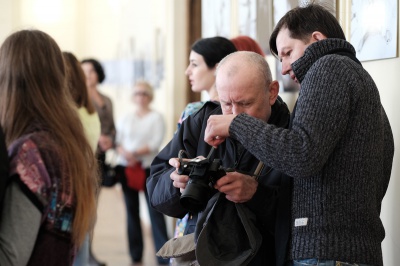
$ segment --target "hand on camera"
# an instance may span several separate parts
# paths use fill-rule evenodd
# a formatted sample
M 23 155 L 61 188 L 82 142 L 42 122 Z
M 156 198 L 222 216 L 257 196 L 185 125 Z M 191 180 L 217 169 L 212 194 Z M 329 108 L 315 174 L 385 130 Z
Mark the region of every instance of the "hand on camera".
M 180 164 L 179 159 L 177 158 L 172 158 L 169 160 L 169 164 L 172 166 L 176 168 L 176 170 L 171 173 L 170 177 L 173 182 L 173 186 L 180 189 L 181 192 L 185 189 L 189 178 L 187 175 L 179 175 L 177 172 L 179 168 Z
M 222 193 L 226 193 L 226 198 L 231 201 L 237 203 L 241 203 L 249 201 L 254 195 L 257 189 L 258 183 L 254 178 L 248 175 L 243 174 L 236 172 L 228 172 L 225 176 L 220 178 L 215 184 L 214 188 L 218 190 Z

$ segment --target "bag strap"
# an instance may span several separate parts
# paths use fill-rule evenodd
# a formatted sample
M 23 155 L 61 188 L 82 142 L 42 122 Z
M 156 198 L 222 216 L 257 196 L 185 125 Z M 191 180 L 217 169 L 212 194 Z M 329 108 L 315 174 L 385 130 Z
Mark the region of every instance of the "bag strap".
M 254 177 L 258 182 L 259 176 L 259 175 L 264 168 L 265 164 L 264 163 L 260 161 L 256 168 L 254 172 Z

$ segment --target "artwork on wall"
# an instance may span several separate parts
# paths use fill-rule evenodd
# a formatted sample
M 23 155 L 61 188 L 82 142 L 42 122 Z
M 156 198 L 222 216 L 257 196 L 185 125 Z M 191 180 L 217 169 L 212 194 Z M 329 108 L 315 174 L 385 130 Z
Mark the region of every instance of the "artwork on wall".
M 272 26 L 273 21 L 272 16 L 272 0 L 237 0 L 237 8 L 238 12 L 237 25 L 238 30 L 235 35 L 245 35 L 250 37 L 257 41 L 263 50 L 265 54 L 270 54 L 269 49 L 268 41 L 270 35 L 272 31 Z
M 222 36 L 228 38 L 230 37 L 231 29 L 231 0 L 202 0 L 202 37 L 204 38 L 218 36 Z
M 397 12 L 398 8 L 398 0 L 372 0 L 368 1 L 362 0 L 352 0 L 351 10 L 350 33 L 350 41 L 356 50 L 356 56 L 361 61 L 382 59 L 396 57 L 397 55 L 397 38 L 398 16 Z
M 256 0 L 238 0 L 238 21 L 239 35 L 246 35 L 254 39 L 256 39 L 257 14 L 257 4 Z

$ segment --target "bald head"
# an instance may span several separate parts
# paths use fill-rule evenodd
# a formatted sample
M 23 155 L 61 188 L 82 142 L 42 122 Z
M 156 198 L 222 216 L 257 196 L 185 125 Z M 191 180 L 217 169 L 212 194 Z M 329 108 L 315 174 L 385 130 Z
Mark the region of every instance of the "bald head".
M 216 73 L 216 87 L 222 108 L 223 114 L 233 114 L 246 113 L 263 120 L 267 121 L 271 112 L 271 107 L 275 102 L 279 90 L 279 86 L 277 82 L 272 80 L 271 72 L 265 58 L 254 52 L 243 51 L 239 51 L 226 56 L 218 65 Z
M 264 57 L 255 52 L 245 51 L 238 51 L 230 54 L 220 61 L 219 65 L 218 65 L 216 73 L 218 77 L 218 72 L 222 72 L 229 77 L 236 75 L 240 71 L 252 72 L 252 74 L 260 84 L 263 88 L 267 88 L 272 81 L 272 75 L 268 64 Z

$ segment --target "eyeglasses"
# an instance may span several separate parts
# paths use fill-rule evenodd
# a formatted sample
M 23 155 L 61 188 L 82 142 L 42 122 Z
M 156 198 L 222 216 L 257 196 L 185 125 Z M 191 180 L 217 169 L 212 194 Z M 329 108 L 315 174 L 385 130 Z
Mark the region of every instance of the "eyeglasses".
M 149 94 L 147 92 L 143 91 L 138 91 L 134 93 L 134 96 L 149 96 Z

